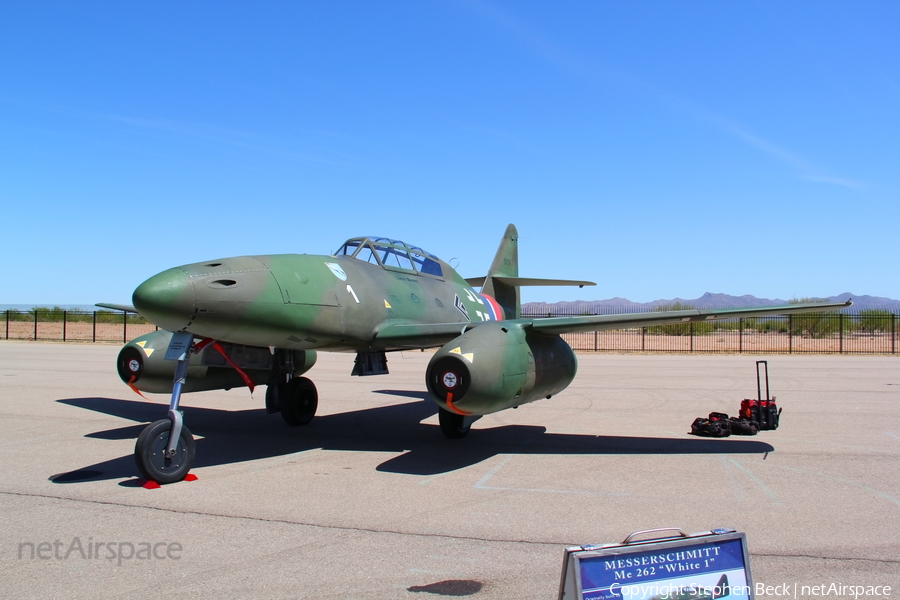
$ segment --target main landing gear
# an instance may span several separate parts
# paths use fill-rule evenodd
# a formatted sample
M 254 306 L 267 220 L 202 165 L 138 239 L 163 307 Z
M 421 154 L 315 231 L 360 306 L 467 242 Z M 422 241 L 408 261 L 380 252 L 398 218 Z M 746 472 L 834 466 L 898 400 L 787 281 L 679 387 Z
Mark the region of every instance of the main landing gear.
M 480 415 L 462 415 L 450 411 L 438 406 L 438 413 L 440 428 L 445 437 L 452 439 L 459 439 L 465 437 L 469 432 L 472 424 L 482 416 Z
M 294 370 L 292 351 L 277 350 L 274 359 L 276 365 L 266 390 L 266 407 L 268 413 L 280 412 L 285 422 L 292 426 L 301 426 L 310 423 L 316 412 L 318 404 L 318 395 L 316 387 L 313 382 L 304 377 L 295 377 L 291 375 Z

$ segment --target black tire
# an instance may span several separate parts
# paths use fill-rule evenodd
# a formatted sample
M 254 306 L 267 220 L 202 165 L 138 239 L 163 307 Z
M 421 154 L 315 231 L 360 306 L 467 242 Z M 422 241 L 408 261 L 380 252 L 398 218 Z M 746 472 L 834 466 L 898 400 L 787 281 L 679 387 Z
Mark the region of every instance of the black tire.
M 313 382 L 306 378 L 300 377 L 293 377 L 284 387 L 280 399 L 280 406 L 283 419 L 291 426 L 298 426 L 307 425 L 313 418 L 317 410 L 318 400 L 317 390 Z
M 173 483 L 183 480 L 193 465 L 195 458 L 195 443 L 191 433 L 186 426 L 182 426 L 179 442 L 176 447 L 176 455 L 169 459 L 166 454 L 172 423 L 169 419 L 163 419 L 153 423 L 144 429 L 139 436 L 135 445 L 135 459 L 138 470 L 143 477 L 161 484 Z
M 466 425 L 464 416 L 449 411 L 440 407 L 438 409 L 440 427 L 443 434 L 450 439 L 459 439 L 465 437 L 470 431 L 471 424 Z
M 285 384 L 282 380 L 275 382 L 271 382 L 267 385 L 265 401 L 266 410 L 268 414 L 273 414 L 281 411 L 281 396 L 283 395 Z

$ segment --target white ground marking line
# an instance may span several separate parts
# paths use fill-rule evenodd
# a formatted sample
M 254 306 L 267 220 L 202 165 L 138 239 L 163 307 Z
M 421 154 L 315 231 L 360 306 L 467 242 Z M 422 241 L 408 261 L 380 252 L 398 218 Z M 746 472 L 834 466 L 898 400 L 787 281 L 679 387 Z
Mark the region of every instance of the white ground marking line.
M 718 459 L 721 463 L 732 489 L 735 500 L 741 503 L 744 499 L 744 494 L 738 483 L 733 470 L 729 465 L 729 464 L 725 457 L 720 455 Z
M 782 503 L 771 489 L 766 486 L 763 481 L 736 460 L 732 458 L 728 461 L 734 465 L 748 476 L 752 480 L 756 483 L 775 505 L 782 505 Z
M 900 436 L 897 435 L 891 432 L 885 432 L 885 433 L 887 436 L 896 440 L 900 440 Z
M 497 491 L 507 491 L 541 493 L 582 495 L 597 496 L 608 496 L 627 497 L 632 494 L 617 492 L 602 492 L 583 490 L 569 490 L 538 488 L 506 487 L 490 486 L 486 483 L 503 468 L 513 457 L 507 456 L 503 460 L 480 479 L 473 487 L 478 490 Z

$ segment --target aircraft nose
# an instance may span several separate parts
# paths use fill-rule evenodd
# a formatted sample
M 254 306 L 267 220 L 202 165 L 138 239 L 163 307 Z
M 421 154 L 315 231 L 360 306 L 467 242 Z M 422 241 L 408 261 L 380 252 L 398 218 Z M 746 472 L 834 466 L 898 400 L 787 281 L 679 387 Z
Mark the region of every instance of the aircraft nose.
M 196 298 L 193 284 L 187 274 L 181 268 L 173 268 L 162 272 L 146 280 L 137 287 L 133 294 L 133 305 L 147 319 L 161 328 L 170 331 L 179 331 L 188 326 L 195 310 Z

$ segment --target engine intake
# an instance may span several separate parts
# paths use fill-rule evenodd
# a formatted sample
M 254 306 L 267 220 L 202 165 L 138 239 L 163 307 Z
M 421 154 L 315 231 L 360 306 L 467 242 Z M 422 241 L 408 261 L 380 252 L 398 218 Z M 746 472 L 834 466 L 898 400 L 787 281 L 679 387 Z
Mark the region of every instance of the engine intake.
M 426 384 L 430 393 L 439 406 L 457 414 L 474 415 L 488 414 L 543 398 L 548 398 L 566 388 L 574 378 L 577 368 L 577 361 L 571 347 L 557 335 L 543 335 L 528 332 L 519 325 L 499 322 L 485 324 L 474 328 L 443 346 L 432 358 L 426 372 Z
M 172 336 L 171 332 L 160 330 L 139 337 L 129 342 L 121 349 L 117 359 L 117 371 L 122 380 L 143 392 L 158 393 L 168 393 L 172 391 L 176 361 L 165 360 L 164 356 Z M 210 345 L 198 354 L 192 355 L 189 361 L 186 381 L 182 391 L 187 392 L 229 389 L 246 385 L 237 372 L 229 366 L 222 355 Z M 271 352 L 266 348 L 221 342 L 220 346 L 230 359 L 244 371 L 255 385 L 267 384 L 273 367 Z M 316 363 L 316 353 L 312 351 L 293 351 L 294 375 L 302 375 Z

